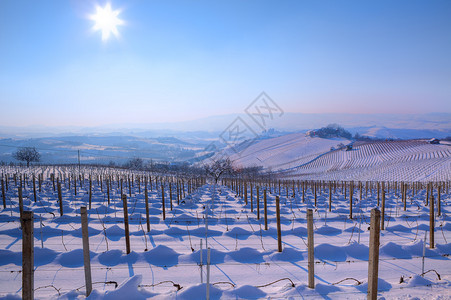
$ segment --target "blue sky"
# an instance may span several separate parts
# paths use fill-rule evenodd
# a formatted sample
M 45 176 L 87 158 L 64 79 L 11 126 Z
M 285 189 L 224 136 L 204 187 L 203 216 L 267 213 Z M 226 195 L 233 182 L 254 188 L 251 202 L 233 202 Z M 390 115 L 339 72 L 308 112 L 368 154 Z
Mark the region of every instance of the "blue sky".
M 88 17 L 95 12 L 95 5 L 104 6 L 108 1 L 40 1 L 2 0 L 0 4 L 0 125 L 76 125 L 91 126 L 116 123 L 146 123 L 188 120 L 214 115 L 241 113 L 248 104 L 264 90 L 286 111 L 310 113 L 337 112 L 364 113 L 406 113 L 451 112 L 451 1 L 422 1 L 410 0 L 388 1 L 267 1 L 263 0 L 191 1 L 154 0 L 144 1 L 110 1 L 112 8 L 121 10 L 119 17 L 126 23 L 118 28 L 120 35 L 103 42 L 100 31 L 93 31 L 94 22 Z

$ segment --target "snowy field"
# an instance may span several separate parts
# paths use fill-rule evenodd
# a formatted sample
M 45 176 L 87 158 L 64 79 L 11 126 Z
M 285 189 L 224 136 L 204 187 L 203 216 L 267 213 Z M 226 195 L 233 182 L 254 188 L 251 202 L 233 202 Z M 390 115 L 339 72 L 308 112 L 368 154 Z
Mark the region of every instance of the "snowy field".
M 346 145 L 351 144 L 349 140 L 338 138 L 330 139 L 307 136 L 303 133 L 295 133 L 257 141 L 244 149 L 237 148 L 238 153 L 231 150 L 227 151 L 235 167 L 243 167 L 262 166 L 265 170 L 277 173 L 280 177 L 297 180 L 311 180 L 384 181 L 451 181 L 451 144 L 443 141 L 439 144 L 431 144 L 426 140 L 365 141 L 358 141 L 352 144 L 352 150 L 339 149 L 339 144 Z
M 268 231 L 264 228 L 263 185 L 259 187 L 260 219 L 258 217 L 255 184 L 253 192 L 252 211 L 248 184 L 248 204 L 227 186 L 206 184 L 189 194 L 185 183 L 185 196 L 178 205 L 173 188 L 173 209 L 170 210 L 168 181 L 165 182 L 166 220 L 162 220 L 162 200 L 160 184 L 148 183 L 150 232 L 147 231 L 143 174 L 135 175 L 131 193 L 124 173 L 118 173 L 123 179 L 124 191 L 127 195 L 130 226 L 131 253 L 126 255 L 122 202 L 117 181 L 111 182 L 110 201 L 108 206 L 105 180 L 100 185 L 93 174 L 92 189 L 92 208 L 88 210 L 93 291 L 89 299 L 204 299 L 206 291 L 206 243 L 211 249 L 210 288 L 211 299 L 277 299 L 284 298 L 365 299 L 367 290 L 370 210 L 377 206 L 377 188 L 363 190 L 361 200 L 359 189 L 355 187 L 353 197 L 353 219 L 349 219 L 349 189 L 346 200 L 341 186 L 332 191 L 332 207 L 329 213 L 329 189 L 319 189 L 316 208 L 311 187 L 307 187 L 303 202 L 302 189 L 289 187 L 289 198 L 283 185 L 280 195 L 283 252 L 277 252 L 275 201 L 278 190 L 268 188 Z M 429 237 L 429 208 L 426 204 L 426 191 L 424 186 L 412 196 L 412 188 L 407 189 L 407 211 L 403 210 L 400 189 L 394 190 L 392 184 L 386 195 L 385 228 L 381 233 L 379 272 L 379 296 L 388 299 L 451 299 L 451 235 L 449 181 L 441 187 L 441 216 L 435 210 L 435 247 L 430 250 Z M 60 216 L 57 192 L 53 190 L 50 174 L 54 170 L 48 169 L 44 171 L 44 180 L 35 202 L 32 182 L 27 180 L 23 191 L 24 209 L 34 211 L 35 281 L 35 298 L 81 299 L 85 297 L 83 261 L 80 216 L 80 207 L 89 205 L 89 175 L 85 174 L 82 188 L 78 185 L 75 197 L 73 182 L 69 190 L 67 177 L 62 186 L 64 216 Z M 0 213 L 0 299 L 21 299 L 21 261 L 22 233 L 20 229 L 17 184 L 10 176 L 5 208 Z M 306 212 L 308 208 L 314 209 L 315 277 L 315 289 L 307 288 L 307 235 Z M 203 244 L 202 256 L 204 265 L 200 267 L 200 240 Z M 424 277 L 421 276 L 425 240 Z M 439 195 L 435 184 L 434 193 L 436 202 Z M 205 225 L 208 206 L 208 231 Z M 93 169 L 94 174 L 101 174 L 99 170 Z
M 308 162 L 282 172 L 284 177 L 296 179 L 333 180 L 354 180 L 405 181 L 451 181 L 451 146 L 447 144 L 433 145 L 424 140 L 409 140 L 407 141 L 356 142 L 351 151 L 336 150 L 328 152 L 322 155 L 318 155 Z

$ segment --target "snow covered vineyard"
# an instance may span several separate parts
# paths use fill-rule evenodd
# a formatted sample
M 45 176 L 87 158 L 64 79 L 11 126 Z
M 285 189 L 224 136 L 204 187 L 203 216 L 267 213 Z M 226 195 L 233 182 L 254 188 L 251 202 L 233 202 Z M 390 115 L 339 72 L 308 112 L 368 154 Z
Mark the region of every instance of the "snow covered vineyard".
M 341 149 L 330 150 L 330 146 L 334 146 L 340 141 L 346 144 L 345 140 L 313 138 L 299 136 L 296 143 L 287 141 L 278 141 L 282 138 L 268 140 L 257 143 L 236 155 L 236 163 L 249 166 L 262 162 L 264 167 L 269 168 L 285 178 L 309 180 L 325 180 L 412 181 L 451 181 L 451 146 L 447 144 L 434 145 L 425 140 L 361 142 L 354 143 L 348 152 Z M 275 148 L 282 149 L 282 154 L 274 151 Z M 295 154 L 289 156 L 290 152 Z
M 382 212 L 378 291 L 385 298 L 451 299 L 451 234 L 449 181 L 421 182 L 375 182 L 247 180 L 236 178 L 225 179 L 217 186 L 206 183 L 205 178 L 166 176 L 112 169 L 76 168 L 30 168 L 16 169 L 4 167 L 2 177 L 2 208 L 0 215 L 0 298 L 20 299 L 22 294 L 22 233 L 20 220 L 19 193 L 20 189 L 24 211 L 34 211 L 34 296 L 39 299 L 59 298 L 68 299 L 84 298 L 86 294 L 80 207 L 88 207 L 89 239 L 93 290 L 89 299 L 142 299 L 154 297 L 160 299 L 204 299 L 207 287 L 207 245 L 210 249 L 209 288 L 211 299 L 306 298 L 363 299 L 367 297 L 370 224 L 370 210 L 378 206 Z M 307 209 L 313 209 L 315 288 L 308 288 Z M 126 195 L 131 252 L 127 254 L 122 193 Z M 280 215 L 282 251 L 278 251 L 276 198 L 280 198 Z M 146 190 L 149 205 L 146 210 Z M 265 193 L 267 217 L 265 218 Z

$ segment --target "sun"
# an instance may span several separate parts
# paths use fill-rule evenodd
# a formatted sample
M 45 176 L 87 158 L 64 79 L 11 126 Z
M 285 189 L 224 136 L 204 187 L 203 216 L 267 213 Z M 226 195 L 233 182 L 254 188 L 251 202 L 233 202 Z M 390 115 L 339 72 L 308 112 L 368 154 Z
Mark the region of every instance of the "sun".
M 119 25 L 123 25 L 125 22 L 118 18 L 120 10 L 112 10 L 110 3 L 107 3 L 103 8 L 99 6 L 96 7 L 96 13 L 89 18 L 96 22 L 93 28 L 96 31 L 101 31 L 102 35 L 102 41 L 106 41 L 112 34 L 117 37 L 119 34 L 117 27 Z

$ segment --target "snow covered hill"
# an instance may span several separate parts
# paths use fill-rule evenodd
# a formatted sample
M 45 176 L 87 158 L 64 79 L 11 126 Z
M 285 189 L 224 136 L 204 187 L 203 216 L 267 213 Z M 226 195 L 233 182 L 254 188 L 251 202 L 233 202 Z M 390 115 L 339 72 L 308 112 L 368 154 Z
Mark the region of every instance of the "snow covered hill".
M 258 141 L 237 153 L 230 154 L 230 158 L 236 167 L 262 166 L 265 170 L 275 172 L 286 178 L 301 179 L 344 180 L 382 180 L 415 181 L 443 181 L 451 179 L 451 148 L 450 144 L 442 143 L 437 145 L 431 144 L 426 140 L 413 140 L 354 142 L 352 150 L 338 149 L 339 144 L 345 145 L 352 144 L 350 140 L 341 138 L 327 139 L 307 136 L 303 133 L 293 133 L 274 138 Z
M 232 154 L 230 157 L 236 167 L 262 166 L 266 169 L 270 169 L 274 171 L 292 168 L 309 162 L 315 159 L 320 155 L 324 154 L 330 151 L 331 147 L 336 148 L 340 144 L 350 144 L 349 140 L 341 138 L 327 139 L 306 136 L 306 133 L 293 133 L 274 138 L 264 140 L 256 142 L 240 152 Z
M 336 150 L 321 156 L 314 160 L 306 164 L 300 165 L 296 168 L 284 172 L 285 177 L 307 177 L 313 179 L 332 180 L 330 179 L 347 180 L 386 180 L 419 181 L 445 181 L 451 179 L 451 147 L 446 144 L 433 145 L 424 140 L 410 140 L 406 141 L 357 142 L 351 151 Z

